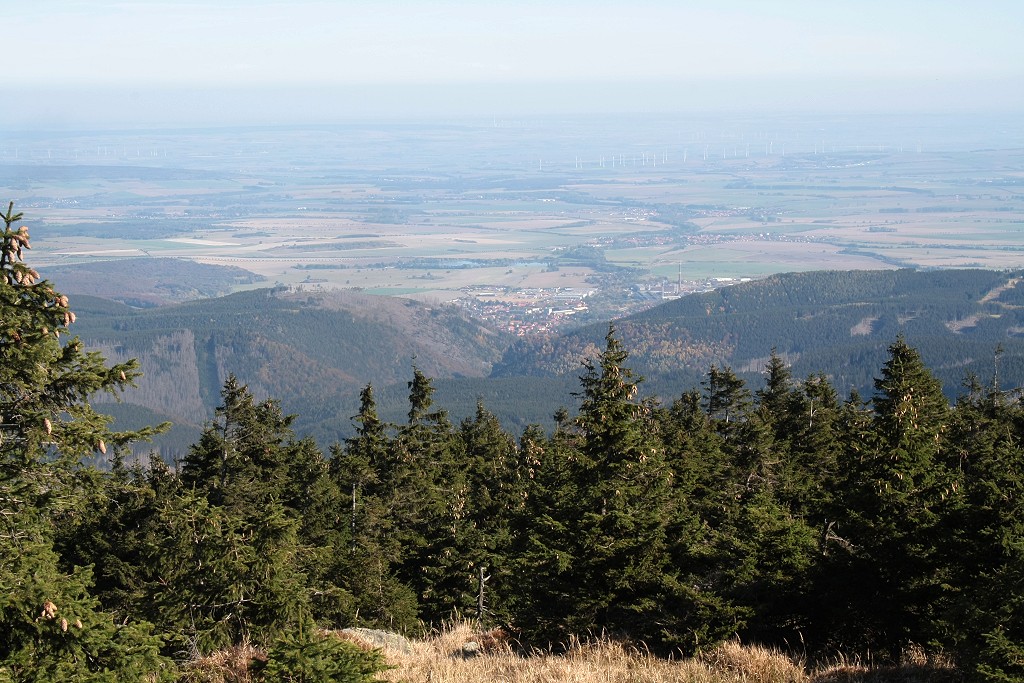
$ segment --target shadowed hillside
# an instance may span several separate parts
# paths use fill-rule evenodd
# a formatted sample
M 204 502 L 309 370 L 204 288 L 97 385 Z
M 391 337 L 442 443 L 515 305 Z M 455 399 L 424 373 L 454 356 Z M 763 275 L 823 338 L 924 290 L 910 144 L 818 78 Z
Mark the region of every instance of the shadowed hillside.
M 431 377 L 484 377 L 505 345 L 502 337 L 463 317 L 453 307 L 435 308 L 404 299 L 375 297 L 349 292 L 314 293 L 264 289 L 141 311 L 105 300 L 82 296 L 74 297 L 79 319 L 73 331 L 109 358 L 141 358 L 143 376 L 122 405 L 103 405 L 110 413 L 130 420 L 133 404 L 184 426 L 200 427 L 219 400 L 219 391 L 226 377 L 233 373 L 258 396 L 279 399 L 287 412 L 300 414 L 298 426 L 304 433 L 315 432 L 327 443 L 336 439 L 347 429 L 355 395 L 366 383 L 387 384 L 404 382 L 411 376 L 413 363 Z M 188 442 L 164 445 L 165 450 L 181 452 Z
M 104 410 L 133 423 L 133 404 L 177 423 L 182 434 L 201 425 L 216 403 L 218 390 L 228 373 L 234 373 L 258 395 L 278 398 L 286 412 L 300 414 L 296 429 L 326 445 L 350 433 L 359 388 L 371 381 L 377 389 L 382 417 L 397 422 L 405 417 L 412 364 L 436 380 L 437 398 L 456 421 L 474 414 L 478 400 L 517 431 L 532 423 L 551 427 L 551 416 L 560 405 L 572 408 L 581 359 L 598 353 L 608 323 L 593 324 L 554 338 L 517 340 L 505 350 L 510 340 L 464 318 L 456 309 L 346 291 L 318 293 L 266 289 L 141 311 L 101 299 L 73 297 L 80 318 L 73 331 L 114 359 L 140 357 L 145 375 L 126 399 L 130 404 L 104 405 Z M 729 366 L 753 387 L 761 386 L 763 370 L 773 346 L 798 378 L 823 371 L 842 395 L 854 388 L 867 395 L 891 341 L 901 332 L 921 353 L 952 398 L 970 373 L 989 381 L 999 347 L 999 381 L 1004 387 L 1024 386 L 1024 308 L 1016 274 L 983 270 L 917 271 L 789 273 L 672 301 L 614 323 L 638 371 L 647 378 L 642 390 L 668 402 L 701 383 L 712 364 Z M 189 440 L 164 437 L 183 449 Z

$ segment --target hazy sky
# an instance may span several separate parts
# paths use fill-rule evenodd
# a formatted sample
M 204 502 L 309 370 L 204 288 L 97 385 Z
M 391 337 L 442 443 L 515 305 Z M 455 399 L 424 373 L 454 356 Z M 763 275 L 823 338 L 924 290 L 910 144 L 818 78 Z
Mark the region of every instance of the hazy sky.
M 20 114 L 5 112 L 0 120 L 56 121 L 95 116 L 134 120 L 249 117 L 309 119 L 382 114 L 523 114 L 597 107 L 660 111 L 758 106 L 773 109 L 816 107 L 953 109 L 1024 108 L 1024 3 L 1019 0 L 763 0 L 474 1 L 360 0 L 270 2 L 257 0 L 182 2 L 143 0 L 36 0 L 3 3 L 5 85 L 21 97 Z

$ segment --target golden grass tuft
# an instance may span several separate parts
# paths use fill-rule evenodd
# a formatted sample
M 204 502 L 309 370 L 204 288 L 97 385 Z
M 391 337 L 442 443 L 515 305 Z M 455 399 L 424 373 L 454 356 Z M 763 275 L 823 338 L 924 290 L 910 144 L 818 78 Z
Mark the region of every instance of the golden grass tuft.
M 958 683 L 963 680 L 962 674 L 948 657 L 941 654 L 929 653 L 919 646 L 912 646 L 904 652 L 899 663 L 894 665 L 872 666 L 855 662 L 838 661 L 829 666 L 819 668 L 813 677 L 811 683 Z
M 249 644 L 242 644 L 230 648 L 219 650 L 191 661 L 182 666 L 181 683 L 251 683 L 252 679 L 249 669 L 251 662 L 256 658 L 267 658 L 262 651 Z
M 760 646 L 743 645 L 735 641 L 731 641 L 722 644 L 698 657 L 708 668 L 718 676 L 725 676 L 721 680 L 734 680 L 752 683 L 800 683 L 810 680 L 804 667 L 781 652 Z
M 382 679 L 395 683 L 735 683 L 810 683 L 801 667 L 782 655 L 763 648 L 754 648 L 728 642 L 698 659 L 665 660 L 606 638 L 574 643 L 565 655 L 536 654 L 524 657 L 516 653 L 508 643 L 482 649 L 482 654 L 472 657 L 463 656 L 463 645 L 468 642 L 485 643 L 487 634 L 499 642 L 497 633 L 483 634 L 474 630 L 469 624 L 457 624 L 424 640 L 413 643 L 413 652 L 408 654 L 386 652 L 387 660 L 394 668 L 384 673 Z

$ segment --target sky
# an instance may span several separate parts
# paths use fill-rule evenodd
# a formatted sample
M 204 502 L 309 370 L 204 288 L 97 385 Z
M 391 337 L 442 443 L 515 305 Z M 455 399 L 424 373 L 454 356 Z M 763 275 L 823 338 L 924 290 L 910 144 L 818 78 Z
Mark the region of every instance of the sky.
M 3 7 L 5 88 L 18 99 L 15 108 L 4 106 L 0 121 L 9 125 L 57 125 L 92 120 L 114 123 L 233 122 L 309 122 L 360 117 L 507 116 L 570 112 L 658 112 L 732 110 L 1024 110 L 1024 3 L 1016 0 L 623 0 L 430 1 L 412 0 L 233 0 L 177 2 L 166 0 L 0 0 Z

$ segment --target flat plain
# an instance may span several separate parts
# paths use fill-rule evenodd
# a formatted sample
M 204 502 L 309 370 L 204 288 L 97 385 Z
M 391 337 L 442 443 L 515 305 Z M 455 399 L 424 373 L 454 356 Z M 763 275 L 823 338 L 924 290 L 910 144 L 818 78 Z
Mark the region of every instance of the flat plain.
M 101 269 L 109 260 L 165 257 L 242 268 L 266 279 L 237 287 L 277 284 L 323 289 L 343 288 L 443 302 L 478 297 L 481 291 L 510 300 L 523 290 L 545 288 L 627 297 L 628 292 L 676 290 L 787 271 L 895 268 L 1018 268 L 1024 264 L 1024 128 L 1014 117 L 792 117 L 757 119 L 729 117 L 437 122 L 417 124 L 358 123 L 290 128 L 14 132 L 0 141 L 0 193 L 25 213 L 33 238 L 32 264 L 44 270 L 62 265 Z

